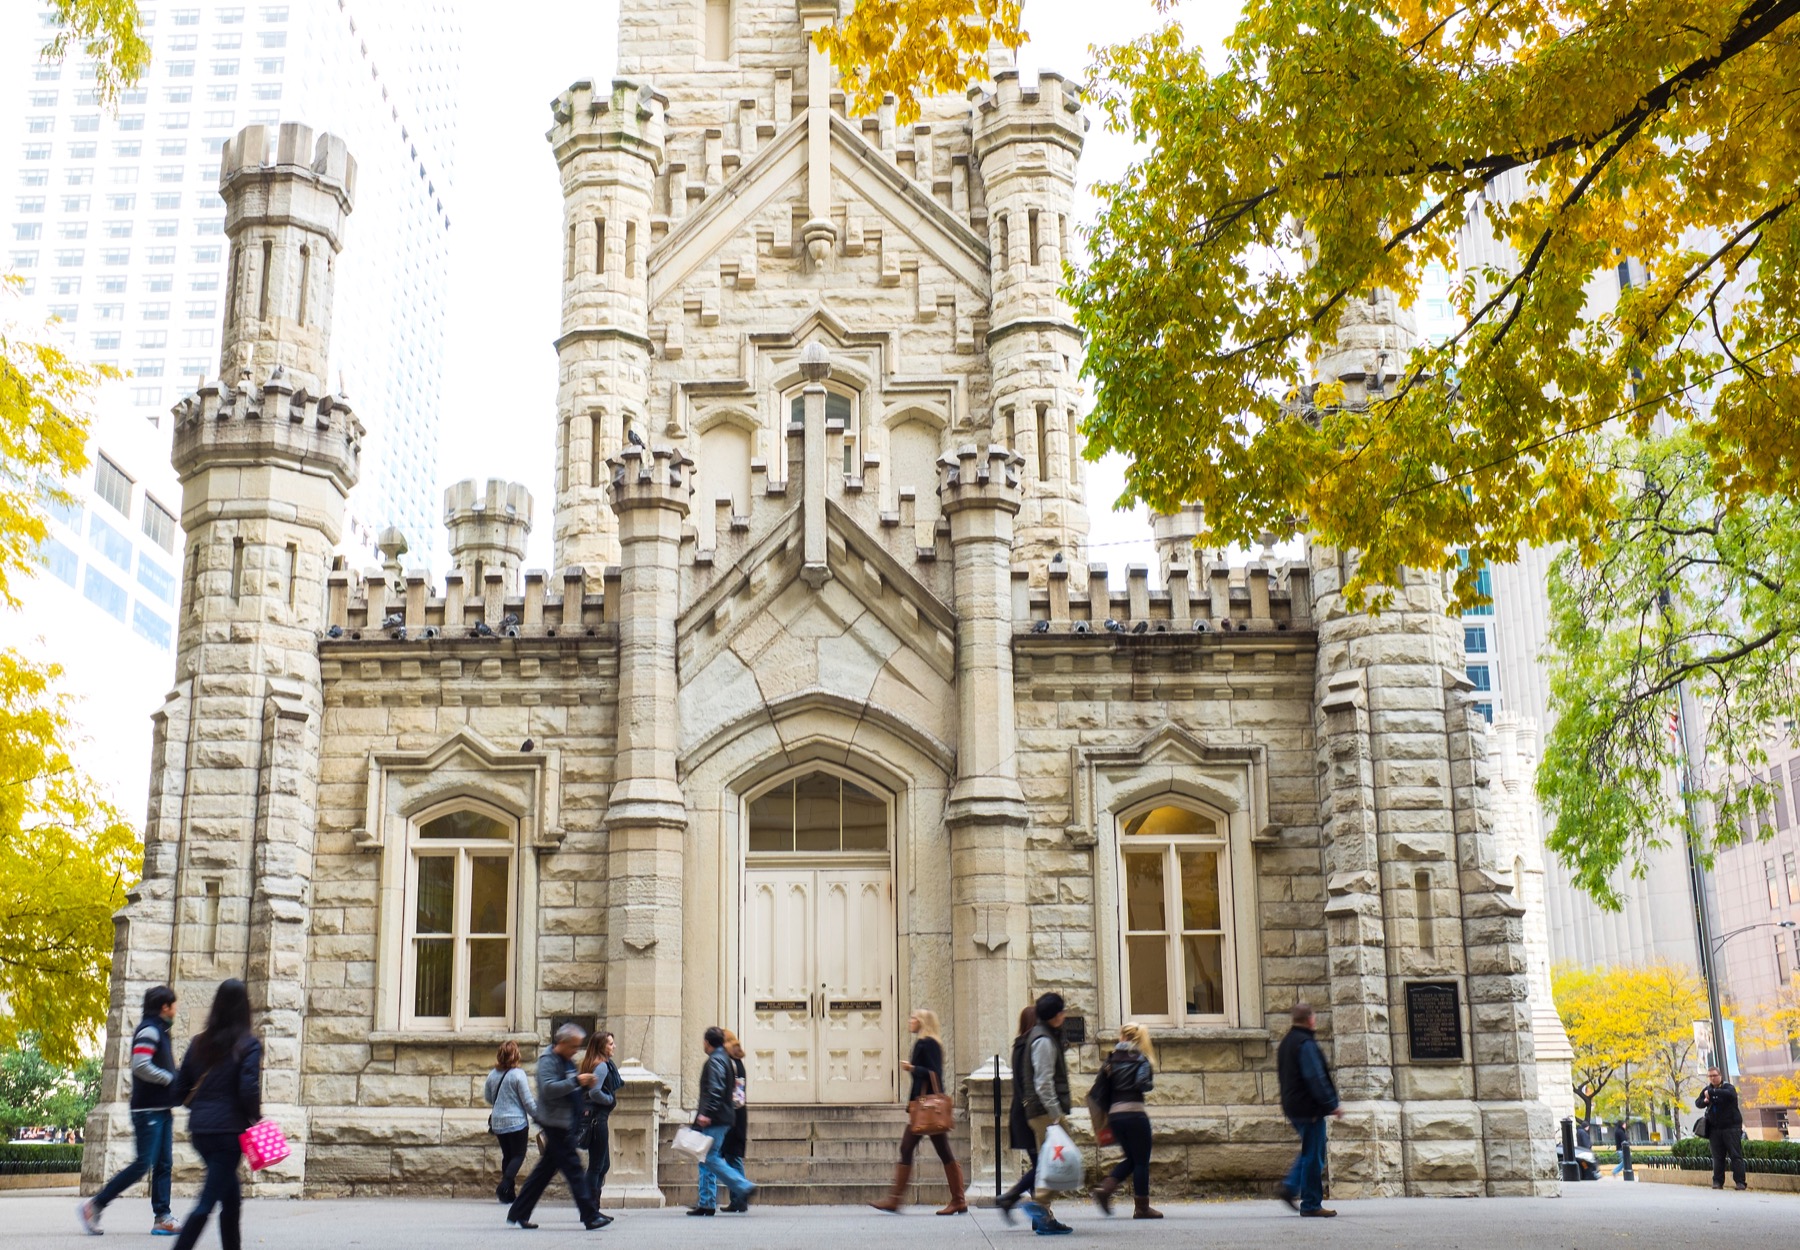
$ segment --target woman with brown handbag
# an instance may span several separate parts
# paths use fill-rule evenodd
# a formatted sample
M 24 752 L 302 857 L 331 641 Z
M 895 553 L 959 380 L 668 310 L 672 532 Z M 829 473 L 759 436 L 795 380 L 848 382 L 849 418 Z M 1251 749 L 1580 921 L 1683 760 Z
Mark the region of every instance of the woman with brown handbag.
M 930 1010 L 918 1009 L 909 1016 L 909 1032 L 917 1035 L 909 1061 L 902 1062 L 902 1069 L 913 1074 L 908 1109 L 908 1127 L 900 1142 L 900 1158 L 891 1192 L 886 1198 L 871 1205 L 886 1213 L 898 1213 L 910 1180 L 916 1147 L 921 1137 L 928 1137 L 944 1165 L 951 1201 L 936 1214 L 949 1215 L 967 1212 L 963 1175 L 950 1147 L 949 1136 L 953 1115 L 953 1103 L 945 1091 L 944 1052 L 937 1016 Z

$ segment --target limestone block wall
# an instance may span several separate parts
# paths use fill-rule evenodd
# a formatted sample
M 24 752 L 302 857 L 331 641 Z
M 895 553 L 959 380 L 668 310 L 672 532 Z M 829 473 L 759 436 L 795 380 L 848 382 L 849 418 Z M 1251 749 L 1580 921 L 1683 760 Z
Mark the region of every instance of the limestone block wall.
M 498 1159 L 480 1090 L 499 1043 L 510 1036 L 532 1055 L 558 1016 L 599 1016 L 604 1000 L 605 835 L 601 826 L 614 767 L 616 638 L 604 627 L 591 636 L 472 639 L 323 641 L 321 647 L 325 702 L 311 942 L 306 965 L 302 1098 L 311 1120 L 305 1192 L 338 1195 L 369 1193 L 439 1195 L 490 1188 Z M 466 794 L 502 803 L 534 804 L 522 819 L 520 869 L 529 892 L 520 902 L 518 941 L 532 983 L 519 985 L 510 1030 L 466 1030 L 440 1041 L 393 1028 L 393 940 L 382 924 L 399 918 L 388 848 L 404 836 L 404 820 L 372 786 L 395 796 L 396 805 Z
M 1294 1001 L 1320 1003 L 1322 1034 L 1329 1037 L 1323 874 L 1315 774 L 1312 691 L 1315 642 L 1310 630 L 1194 631 L 1072 634 L 1066 618 L 1049 633 L 1016 633 L 1019 773 L 1027 804 L 1032 990 L 1057 989 L 1085 1020 L 1089 1042 L 1079 1050 L 1078 1097 L 1122 1024 L 1118 916 L 1118 811 L 1163 796 L 1194 801 L 1229 815 L 1233 853 L 1232 914 L 1238 927 L 1236 1016 L 1229 1023 L 1154 1030 L 1158 1054 L 1155 1173 L 1160 1192 L 1228 1193 L 1266 1184 L 1292 1157 L 1294 1135 L 1281 1114 L 1273 1057 Z

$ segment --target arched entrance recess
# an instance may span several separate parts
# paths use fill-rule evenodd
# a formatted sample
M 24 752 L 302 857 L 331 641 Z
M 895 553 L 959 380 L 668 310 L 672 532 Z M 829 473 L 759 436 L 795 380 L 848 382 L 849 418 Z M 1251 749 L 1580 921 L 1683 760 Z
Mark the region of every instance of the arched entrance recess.
M 686 952 L 688 1032 L 719 1020 L 731 1024 L 744 1043 L 758 1104 L 891 1103 L 900 1099 L 897 1058 L 907 1015 L 916 1006 L 950 1008 L 949 855 L 941 816 L 953 761 L 947 747 L 879 710 L 816 695 L 802 696 L 698 745 L 685 785 L 693 809 L 690 904 L 710 903 L 720 920 L 716 943 L 690 942 Z

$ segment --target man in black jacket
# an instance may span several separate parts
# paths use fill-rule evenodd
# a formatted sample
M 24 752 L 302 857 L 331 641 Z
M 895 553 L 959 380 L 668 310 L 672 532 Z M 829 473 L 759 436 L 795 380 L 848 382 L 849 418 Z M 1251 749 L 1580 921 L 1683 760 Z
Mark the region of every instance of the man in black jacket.
M 563 1023 L 554 1034 L 553 1045 L 540 1056 L 538 1064 L 538 1114 L 544 1141 L 541 1157 L 506 1213 L 508 1224 L 529 1230 L 538 1226 L 529 1219 L 554 1175 L 560 1171 L 571 1189 L 584 1229 L 603 1229 L 613 1218 L 600 1214 L 587 1185 L 574 1141 L 581 1122 L 580 1104 L 585 1091 L 595 1083 L 594 1073 L 579 1073 L 573 1058 L 585 1039 L 585 1030 L 575 1023 Z
M 1301 1148 L 1288 1175 L 1277 1191 L 1281 1199 L 1303 1216 L 1330 1218 L 1337 1212 L 1323 1208 L 1323 1177 L 1327 1138 L 1326 1116 L 1342 1118 L 1343 1112 L 1325 1060 L 1315 1038 L 1315 1015 L 1309 1003 L 1296 1003 L 1291 1015 L 1292 1027 L 1279 1046 L 1277 1062 L 1282 1110 L 1301 1137 Z
M 1729 1158 L 1736 1190 L 1747 1190 L 1745 1166 L 1742 1151 L 1743 1123 L 1737 1090 L 1731 1083 L 1723 1081 L 1720 1068 L 1709 1069 L 1709 1083 L 1700 1094 L 1695 1104 L 1706 1111 L 1706 1125 L 1713 1163 L 1712 1188 L 1723 1189 L 1726 1163 Z
M 713 1145 L 699 1165 L 697 1203 L 687 1214 L 697 1216 L 715 1215 L 717 1182 L 723 1180 L 736 1207 L 743 1210 L 756 1187 L 724 1157 L 724 1141 L 735 1120 L 736 1111 L 733 1100 L 736 1083 L 736 1072 L 725 1046 L 724 1032 L 718 1025 L 706 1029 L 703 1040 L 707 1058 L 701 1072 L 695 1125 L 713 1139 Z
M 79 1217 L 84 1230 L 97 1236 L 102 1212 L 116 1198 L 149 1172 L 153 1213 L 152 1235 L 174 1236 L 179 1232 L 171 1208 L 172 1140 L 172 1105 L 170 1093 L 177 1069 L 172 1043 L 172 1022 L 176 1013 L 177 996 L 168 985 L 157 985 L 145 994 L 143 1019 L 132 1037 L 130 1109 L 135 1138 L 136 1157 L 115 1175 L 93 1198 L 80 1204 Z

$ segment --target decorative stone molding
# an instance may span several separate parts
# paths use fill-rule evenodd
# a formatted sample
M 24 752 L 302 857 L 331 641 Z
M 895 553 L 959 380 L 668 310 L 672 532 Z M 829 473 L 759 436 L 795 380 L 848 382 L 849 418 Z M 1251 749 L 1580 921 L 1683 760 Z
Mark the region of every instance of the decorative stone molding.
M 465 725 L 432 749 L 421 751 L 373 751 L 369 752 L 364 825 L 352 832 L 358 848 L 376 851 L 404 841 L 405 821 L 421 810 L 456 797 L 478 798 L 501 808 L 518 820 L 522 846 L 550 852 L 560 848 L 565 834 L 560 822 L 561 758 L 560 750 L 505 751 Z

